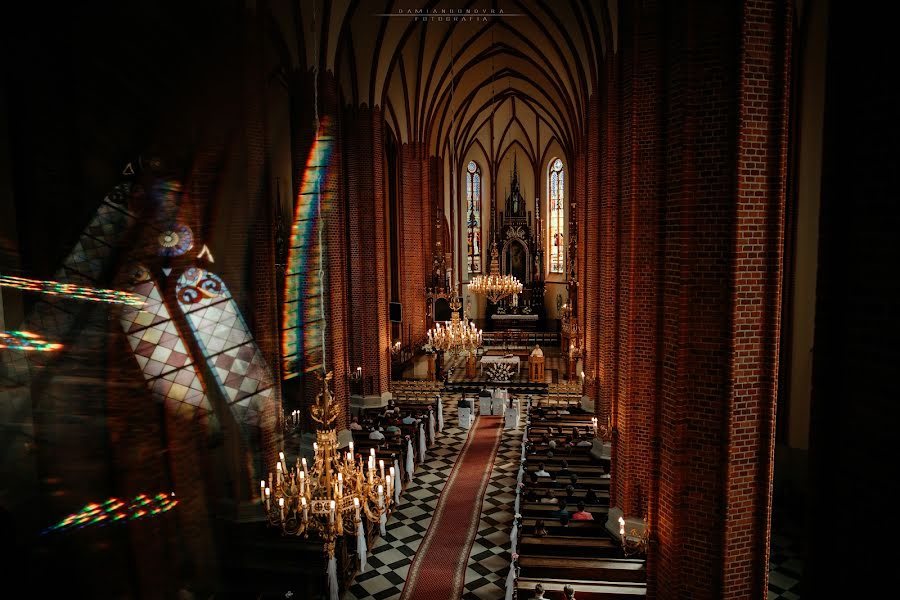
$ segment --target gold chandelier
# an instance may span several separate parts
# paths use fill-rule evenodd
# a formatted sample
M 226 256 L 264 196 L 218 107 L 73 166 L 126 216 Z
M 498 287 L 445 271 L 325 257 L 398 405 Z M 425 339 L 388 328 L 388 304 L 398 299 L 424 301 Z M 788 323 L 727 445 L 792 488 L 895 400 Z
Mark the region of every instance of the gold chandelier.
M 313 465 L 309 468 L 305 457 L 292 468 L 288 468 L 283 452 L 279 453 L 275 476 L 269 472 L 268 482 L 261 481 L 261 494 L 266 515 L 270 525 L 281 529 L 283 534 L 307 537 L 312 533 L 322 539 L 328 558 L 334 559 L 336 538 L 343 535 L 356 536 L 362 534 L 361 512 L 373 523 L 382 522 L 393 497 L 393 485 L 397 485 L 397 478 L 392 466 L 385 475 L 384 460 L 379 460 L 377 466 L 374 447 L 365 464 L 361 455 L 357 461 L 350 441 L 349 452 L 342 454 L 337 450 L 336 420 L 340 406 L 334 402 L 328 384 L 333 375 L 330 371 L 327 375 L 318 374 L 323 389 L 310 411 L 311 417 L 317 424 L 317 442 L 313 445 L 315 455 Z
M 492 242 L 491 259 L 488 274 L 474 277 L 469 284 L 469 289 L 473 292 L 487 297 L 494 304 L 511 295 L 521 293 L 523 289 L 522 283 L 512 275 L 500 275 L 499 258 L 496 242 Z
M 458 296 L 454 296 L 450 301 L 451 321 L 445 324 L 436 323 L 434 328 L 428 331 L 428 344 L 435 350 L 448 353 L 452 356 L 465 352 L 471 354 L 482 345 L 482 331 L 476 328 L 475 324 L 469 321 L 466 314 L 460 320 L 459 311 L 462 302 Z

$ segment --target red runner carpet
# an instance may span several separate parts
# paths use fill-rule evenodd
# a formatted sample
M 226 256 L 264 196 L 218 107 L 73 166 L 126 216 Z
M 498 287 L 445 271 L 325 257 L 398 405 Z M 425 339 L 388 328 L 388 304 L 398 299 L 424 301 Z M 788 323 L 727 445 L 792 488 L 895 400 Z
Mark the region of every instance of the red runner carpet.
M 441 493 L 429 528 L 410 567 L 401 600 L 431 599 L 450 600 L 461 597 L 469 554 L 478 530 L 483 498 L 491 473 L 502 431 L 502 416 L 479 416 Z

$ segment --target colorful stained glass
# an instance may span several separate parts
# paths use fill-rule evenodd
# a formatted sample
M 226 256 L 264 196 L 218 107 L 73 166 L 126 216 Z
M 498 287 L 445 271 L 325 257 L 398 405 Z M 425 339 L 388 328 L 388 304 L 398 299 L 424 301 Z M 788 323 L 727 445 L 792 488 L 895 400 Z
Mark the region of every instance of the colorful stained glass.
M 194 242 L 192 230 L 187 225 L 180 224 L 171 229 L 168 229 L 159 234 L 158 239 L 159 246 L 156 252 L 161 256 L 169 256 L 167 257 L 181 256 L 193 248 Z
M 5 349 L 46 352 L 53 351 L 62 348 L 62 344 L 48 342 L 33 333 L 25 331 L 0 331 L 0 349 Z
M 467 250 L 467 273 L 472 274 L 481 273 L 482 269 L 481 264 L 482 248 L 481 237 L 482 233 L 481 220 L 482 201 L 481 196 L 481 170 L 475 161 L 470 161 L 467 166 L 466 178 Z
M 563 273 L 565 269 L 565 244 L 564 173 L 564 166 L 561 160 L 557 158 L 550 162 L 548 182 L 549 211 L 548 228 L 548 236 L 550 248 L 550 273 Z
M 143 302 L 140 298 L 127 292 L 107 289 L 85 287 L 66 282 L 37 280 L 5 275 L 0 275 L 0 287 L 8 287 L 28 291 L 33 291 L 53 295 L 61 296 L 72 299 L 123 304 L 138 306 Z

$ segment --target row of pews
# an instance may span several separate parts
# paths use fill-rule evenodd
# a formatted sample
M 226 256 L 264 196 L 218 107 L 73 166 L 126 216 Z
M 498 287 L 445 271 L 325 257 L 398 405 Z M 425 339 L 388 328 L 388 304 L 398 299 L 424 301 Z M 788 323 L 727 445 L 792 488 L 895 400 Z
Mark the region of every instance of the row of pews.
M 518 556 L 517 599 L 524 600 L 532 599 L 536 585 L 542 584 L 547 599 L 564 598 L 564 586 L 573 585 L 577 600 L 635 599 L 646 596 L 646 572 L 644 559 L 625 558 L 620 543 L 606 529 L 610 500 L 610 490 L 609 461 L 599 461 L 590 456 L 591 446 L 556 447 L 549 456 L 550 447 L 541 442 L 550 431 L 557 442 L 576 426 L 582 431 L 592 431 L 591 414 L 551 415 L 540 419 L 531 411 L 527 428 L 528 442 L 524 456 L 524 488 L 520 491 L 518 539 L 515 546 Z M 585 497 L 593 489 L 593 502 L 585 505 L 584 510 L 593 516 L 593 520 L 570 520 L 565 527 L 554 513 L 560 507 L 557 503 L 546 503 L 546 498 L 564 499 L 571 492 L 567 508 L 570 514 L 576 511 L 575 503 Z M 536 472 L 542 463 L 545 470 L 552 473 L 562 470 L 565 460 L 568 472 L 578 475 L 574 481 L 569 474 L 557 475 L 555 484 L 549 477 L 539 477 L 535 487 L 529 473 Z M 545 501 L 528 501 L 526 497 L 531 486 Z M 538 521 L 543 521 L 543 531 L 537 531 Z M 572 485 L 574 489 L 567 492 L 567 485 Z

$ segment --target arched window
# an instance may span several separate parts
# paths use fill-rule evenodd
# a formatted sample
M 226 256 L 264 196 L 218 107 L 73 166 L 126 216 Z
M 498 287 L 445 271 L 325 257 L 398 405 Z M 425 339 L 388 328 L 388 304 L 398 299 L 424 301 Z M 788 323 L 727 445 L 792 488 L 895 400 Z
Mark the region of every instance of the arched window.
M 565 236 L 564 181 L 564 166 L 562 161 L 557 158 L 551 161 L 548 175 L 549 201 L 548 235 L 550 247 L 550 273 L 565 273 Z
M 472 274 L 482 273 L 481 263 L 482 250 L 481 229 L 481 171 L 476 162 L 470 161 L 467 166 L 466 173 L 466 194 L 467 258 L 467 273 Z

